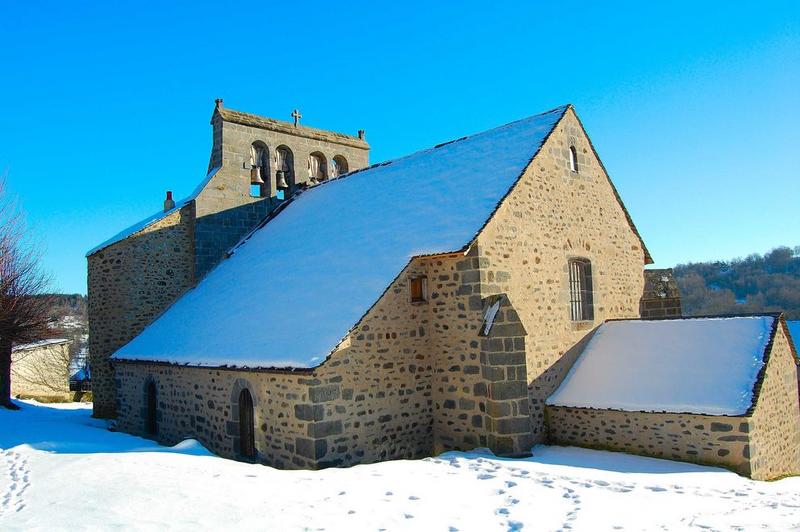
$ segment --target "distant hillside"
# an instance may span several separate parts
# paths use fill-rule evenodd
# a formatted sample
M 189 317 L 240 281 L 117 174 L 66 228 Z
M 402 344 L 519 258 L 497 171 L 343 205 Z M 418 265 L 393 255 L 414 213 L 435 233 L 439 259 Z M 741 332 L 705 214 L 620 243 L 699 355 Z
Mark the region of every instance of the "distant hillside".
M 723 261 L 682 264 L 673 268 L 681 293 L 684 315 L 697 315 L 773 311 L 785 311 L 788 319 L 800 320 L 800 246 L 793 248 L 779 247 L 763 255 L 754 254 L 742 259 Z
M 80 294 L 48 294 L 53 300 L 53 307 L 52 312 L 55 317 L 59 317 L 69 315 L 80 317 L 82 321 L 86 321 L 87 313 L 87 297 Z

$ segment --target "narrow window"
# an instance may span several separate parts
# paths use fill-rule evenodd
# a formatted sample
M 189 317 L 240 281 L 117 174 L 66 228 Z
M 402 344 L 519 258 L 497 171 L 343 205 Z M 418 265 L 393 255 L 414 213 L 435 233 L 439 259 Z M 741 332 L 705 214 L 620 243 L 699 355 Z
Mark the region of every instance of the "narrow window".
M 591 263 L 586 259 L 573 259 L 568 262 L 569 272 L 570 306 L 570 312 L 572 321 L 590 321 L 594 319 L 593 310 L 592 279 Z
M 243 457 L 250 458 L 255 457 L 254 428 L 254 413 L 252 397 L 250 393 L 246 388 L 240 392 L 238 405 L 239 413 L 240 452 Z
M 146 386 L 146 432 L 152 435 L 156 435 L 158 431 L 157 420 L 157 395 L 155 382 L 149 381 Z
M 410 295 L 410 299 L 412 303 L 419 303 L 427 301 L 427 278 L 422 276 L 411 278 L 409 283 Z
M 570 152 L 570 170 L 573 172 L 578 172 L 578 168 L 577 151 L 574 146 L 570 146 L 569 150 Z

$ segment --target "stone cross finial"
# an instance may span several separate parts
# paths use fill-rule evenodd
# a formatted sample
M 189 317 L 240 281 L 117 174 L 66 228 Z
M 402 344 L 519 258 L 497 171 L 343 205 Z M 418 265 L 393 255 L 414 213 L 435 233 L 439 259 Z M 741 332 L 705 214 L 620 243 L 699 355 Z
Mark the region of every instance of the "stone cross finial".
M 297 127 L 302 116 L 299 111 L 300 110 L 294 109 L 291 115 L 294 119 L 294 126 Z

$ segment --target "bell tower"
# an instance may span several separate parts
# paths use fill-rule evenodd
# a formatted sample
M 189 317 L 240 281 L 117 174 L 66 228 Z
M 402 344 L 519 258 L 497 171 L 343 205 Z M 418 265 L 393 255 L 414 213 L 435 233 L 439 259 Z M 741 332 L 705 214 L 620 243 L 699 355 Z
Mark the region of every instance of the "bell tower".
M 211 121 L 213 132 L 213 143 L 209 166 L 209 176 L 195 195 L 195 270 L 198 281 L 219 262 L 227 251 L 271 212 L 300 190 L 323 183 L 346 173 L 369 166 L 369 147 L 362 129 L 355 136 L 314 128 L 301 124 L 302 114 L 295 108 L 289 115 L 291 122 L 246 113 L 226 108 L 222 99 L 217 99 Z

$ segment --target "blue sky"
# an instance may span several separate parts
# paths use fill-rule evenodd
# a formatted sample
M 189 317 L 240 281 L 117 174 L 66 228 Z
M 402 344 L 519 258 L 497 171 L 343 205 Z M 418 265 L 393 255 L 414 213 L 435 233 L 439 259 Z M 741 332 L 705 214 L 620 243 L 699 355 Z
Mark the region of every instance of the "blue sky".
M 22 203 L 37 237 L 45 244 L 44 267 L 53 274 L 55 290 L 85 293 L 86 250 L 160 208 L 166 188 L 179 197 L 189 194 L 205 174 L 211 142 L 210 118 L 216 96 L 232 108 L 285 119 L 298 106 L 307 125 L 353 133 L 365 128 L 374 163 L 568 103 L 574 104 L 659 267 L 694 260 L 737 257 L 783 245 L 800 245 L 800 164 L 800 4 L 796 2 L 720 3 L 689 2 L 653 3 L 460 2 L 328 3 L 156 2 L 5 2 L 0 9 L 0 64 L 5 71 L 0 89 L 0 170 Z

